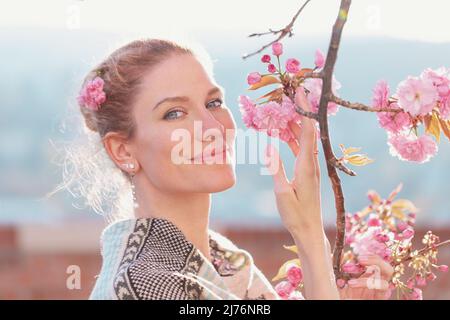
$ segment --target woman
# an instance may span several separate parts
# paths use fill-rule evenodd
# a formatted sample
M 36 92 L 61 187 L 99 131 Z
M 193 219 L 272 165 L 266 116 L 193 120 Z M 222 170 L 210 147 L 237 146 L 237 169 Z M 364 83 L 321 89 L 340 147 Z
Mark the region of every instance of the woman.
M 223 191 L 235 185 L 235 173 L 232 158 L 234 153 L 235 123 L 230 110 L 225 106 L 223 89 L 213 79 L 211 61 L 199 51 L 168 40 L 151 39 L 134 41 L 116 50 L 87 75 L 78 98 L 79 107 L 91 135 L 96 135 L 102 151 L 106 151 L 109 166 L 100 167 L 87 159 L 77 158 L 90 163 L 91 169 L 103 174 L 102 179 L 93 179 L 97 185 L 106 189 L 120 181 L 130 181 L 125 186 L 131 189 L 134 206 L 129 217 L 119 218 L 117 212 L 112 214 L 113 220 L 101 236 L 103 262 L 101 271 L 91 295 L 90 299 L 281 299 L 254 263 L 249 253 L 236 247 L 231 241 L 209 228 L 209 220 L 211 193 Z M 305 295 L 308 299 L 371 298 L 384 298 L 387 291 L 387 282 L 383 280 L 383 287 L 375 291 L 366 288 L 367 273 L 341 290 L 337 288 L 332 267 L 330 245 L 324 231 L 321 213 L 318 157 L 316 132 L 313 120 L 302 117 L 302 130 L 297 123 L 291 123 L 291 129 L 297 138 L 289 145 L 296 157 L 295 178 L 288 182 L 281 160 L 274 147 L 268 148 L 266 162 L 273 177 L 277 207 L 283 223 L 297 245 L 304 275 Z M 95 209 L 106 198 L 97 188 L 80 187 L 81 192 Z M 384 280 L 392 275 L 391 267 L 376 257 L 366 257 L 362 264 L 375 264 L 382 268 Z M 303 90 L 297 89 L 295 102 L 307 110 L 311 110 Z M 178 142 L 173 139 L 174 133 L 191 139 L 180 150 Z M 125 192 L 117 186 L 116 190 L 118 203 Z M 79 176 L 82 161 L 72 161 L 80 167 L 74 170 Z M 303 297 L 299 292 L 291 299 Z M 216 142 L 211 150 L 211 141 Z

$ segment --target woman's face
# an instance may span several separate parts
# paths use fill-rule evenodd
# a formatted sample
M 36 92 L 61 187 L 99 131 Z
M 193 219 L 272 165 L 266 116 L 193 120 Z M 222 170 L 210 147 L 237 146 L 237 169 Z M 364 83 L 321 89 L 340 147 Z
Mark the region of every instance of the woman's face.
M 234 157 L 235 123 L 230 111 L 225 105 L 223 91 L 208 74 L 199 61 L 192 55 L 185 54 L 171 56 L 151 70 L 144 78 L 133 110 L 136 126 L 136 134 L 132 141 L 139 164 L 150 183 L 160 190 L 167 192 L 203 192 L 208 193 L 221 191 L 231 187 L 235 184 Z

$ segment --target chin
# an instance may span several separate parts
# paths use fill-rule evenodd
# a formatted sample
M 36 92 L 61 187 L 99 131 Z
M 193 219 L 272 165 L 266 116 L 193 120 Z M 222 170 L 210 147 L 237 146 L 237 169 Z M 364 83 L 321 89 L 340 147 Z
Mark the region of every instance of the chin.
M 236 182 L 236 177 L 235 173 L 234 166 L 225 164 L 221 164 L 219 165 L 202 165 L 201 172 L 197 175 L 196 175 L 195 179 L 202 190 L 199 192 L 203 192 L 214 193 L 224 191 L 234 186 Z

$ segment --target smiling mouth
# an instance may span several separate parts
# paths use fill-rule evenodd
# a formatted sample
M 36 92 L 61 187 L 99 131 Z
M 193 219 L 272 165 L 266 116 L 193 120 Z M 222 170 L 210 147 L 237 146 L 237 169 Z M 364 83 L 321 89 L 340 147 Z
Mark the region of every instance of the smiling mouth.
M 225 146 L 224 148 L 218 151 L 215 150 L 217 149 L 214 149 L 206 155 L 204 152 L 190 159 L 192 163 L 201 163 L 208 162 L 217 163 L 218 159 L 222 164 L 225 161 L 227 154 L 230 150 L 228 146 Z

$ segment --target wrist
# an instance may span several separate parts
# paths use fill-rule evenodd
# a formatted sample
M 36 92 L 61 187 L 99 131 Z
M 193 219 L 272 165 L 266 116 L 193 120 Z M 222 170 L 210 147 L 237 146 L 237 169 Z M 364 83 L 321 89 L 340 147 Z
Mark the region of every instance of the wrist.
M 291 228 L 289 231 L 291 235 L 297 246 L 305 249 L 323 247 L 327 245 L 328 240 L 325 234 L 323 227 L 320 224 L 320 227 L 308 228 L 302 227 L 304 228 Z
M 298 250 L 298 256 L 305 275 L 304 285 L 307 291 L 305 291 L 307 298 L 312 299 L 339 299 L 338 291 L 337 290 L 328 240 L 324 232 L 313 233 L 308 235 L 309 239 L 307 242 L 305 239 L 305 233 L 301 236 L 293 234 L 294 240 Z

